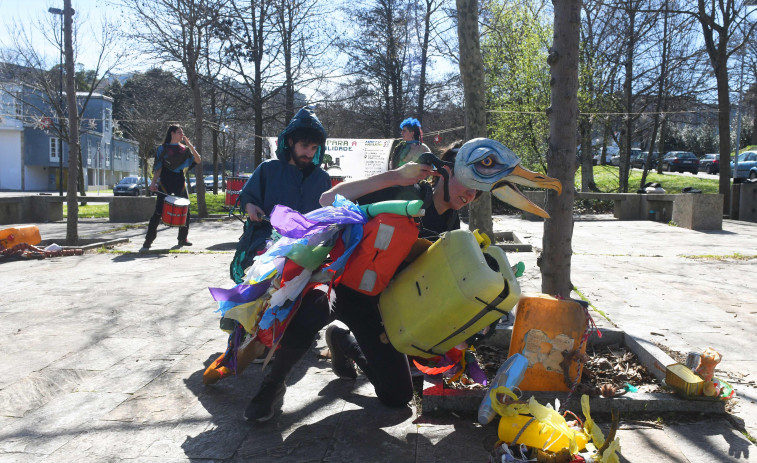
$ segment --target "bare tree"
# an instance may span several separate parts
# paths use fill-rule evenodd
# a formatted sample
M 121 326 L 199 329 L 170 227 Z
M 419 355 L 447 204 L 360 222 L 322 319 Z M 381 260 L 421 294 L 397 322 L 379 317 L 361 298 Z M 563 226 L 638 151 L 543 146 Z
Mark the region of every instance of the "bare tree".
M 743 47 L 746 41 L 752 34 L 757 23 L 752 23 L 745 27 L 747 21 L 745 3 L 738 0 L 730 0 L 712 1 L 698 0 L 696 12 L 684 11 L 684 13 L 693 14 L 701 24 L 704 36 L 705 47 L 716 79 L 718 100 L 718 123 L 720 164 L 719 191 L 724 197 L 724 210 L 729 210 L 731 203 L 730 179 L 731 175 L 730 167 L 731 155 L 730 119 L 731 109 L 728 66 L 728 59 Z M 733 40 L 741 34 L 741 40 Z
M 616 78 L 618 68 L 616 47 L 617 23 L 617 9 L 608 7 L 601 0 L 595 1 L 587 0 L 582 3 L 584 18 L 581 25 L 581 57 L 579 81 L 580 85 L 579 104 L 584 114 L 580 119 L 579 126 L 581 137 L 581 191 L 597 190 L 593 174 L 593 132 L 595 121 L 594 113 L 603 111 L 613 107 L 611 87 Z
M 484 69 L 483 59 L 481 53 L 478 14 L 478 0 L 456 0 L 458 18 L 459 54 L 459 66 L 464 88 L 465 120 L 465 140 L 476 138 L 487 136 L 486 119 Z M 490 192 L 484 192 L 479 199 L 468 206 L 470 215 L 469 224 L 469 229 L 478 229 L 493 237 L 491 198 Z
M 125 135 L 139 144 L 139 152 L 143 177 L 150 178 L 148 169 L 157 147 L 162 142 L 166 127 L 171 123 L 184 124 L 192 110 L 192 97 L 190 91 L 173 73 L 156 68 L 131 76 L 122 86 L 117 80 L 104 91 L 113 98 L 113 116 L 119 123 Z
M 201 80 L 203 72 L 203 58 L 207 57 L 207 42 L 205 36 L 210 33 L 211 26 L 217 24 L 225 10 L 226 0 L 157 0 L 153 2 L 146 2 L 139 0 L 123 0 L 135 14 L 138 22 L 134 24 L 134 37 L 140 42 L 147 53 L 168 63 L 176 63 L 186 78 L 186 85 L 191 89 L 194 115 L 194 144 L 202 150 L 203 144 L 204 113 Z M 203 167 L 201 162 L 196 168 L 196 188 L 198 213 L 200 217 L 208 217 L 204 184 L 201 180 L 203 176 Z
M 437 35 L 437 23 L 434 19 L 442 9 L 443 4 L 443 0 L 424 0 L 423 5 L 423 16 L 420 22 L 420 32 L 419 43 L 421 51 L 418 90 L 418 98 L 416 114 L 419 121 L 423 122 L 427 91 L 427 71 L 429 64 L 430 50 L 432 41 L 432 34 Z
M 364 7 L 352 12 L 358 27 L 338 44 L 349 57 L 348 69 L 356 76 L 349 85 L 360 88 L 363 95 L 373 101 L 374 114 L 367 114 L 362 123 L 377 125 L 382 131 L 382 136 L 391 137 L 396 133 L 410 103 L 408 96 L 408 75 L 409 21 L 408 4 L 406 0 L 373 0 Z
M 573 288 L 571 281 L 571 266 L 573 219 L 573 213 L 576 143 L 578 108 L 577 96 L 578 86 L 579 36 L 581 5 L 580 0 L 553 0 L 554 12 L 554 38 L 548 60 L 550 66 L 552 93 L 551 105 L 548 111 L 550 122 L 550 135 L 547 174 L 559 180 L 564 188 L 560 197 L 553 191 L 548 192 L 546 211 L 552 216 L 544 223 L 543 252 L 540 261 L 542 280 L 542 292 L 568 297 Z
M 277 0 L 278 4 L 276 10 L 274 26 L 278 36 L 278 41 L 281 45 L 281 59 L 284 77 L 283 87 L 284 99 L 283 124 L 292 119 L 299 105 L 295 100 L 296 93 L 306 87 L 316 93 L 326 80 L 328 75 L 334 72 L 335 64 L 332 56 L 334 39 L 323 32 L 322 26 L 327 23 L 330 10 L 323 6 L 324 2 L 313 0 Z
M 12 92 L 0 86 L 0 90 L 15 99 L 26 109 L 25 118 L 38 117 L 48 117 L 55 122 L 47 130 L 61 140 L 70 145 L 69 130 L 67 123 L 68 105 L 63 101 L 61 93 L 65 81 L 64 68 L 57 64 L 53 66 L 32 41 L 34 33 L 41 33 L 46 41 L 60 49 L 64 49 L 63 36 L 57 33 L 63 20 L 62 15 L 48 15 L 39 20 L 28 29 L 21 25 L 10 27 L 7 32 L 11 40 L 0 52 L 0 70 L 7 78 L 27 86 L 41 97 L 41 101 L 35 97 L 27 98 L 25 92 Z M 116 24 L 106 18 L 99 25 L 99 31 L 92 30 L 92 37 L 82 49 L 96 47 L 96 60 L 92 69 L 76 73 L 77 91 L 81 93 L 77 99 L 77 111 L 79 119 L 86 109 L 92 95 L 105 79 L 129 53 L 115 46 L 123 37 Z M 78 180 L 79 194 L 86 195 L 81 150 L 69 150 L 69 155 L 78 156 Z M 79 49 L 77 37 L 80 33 L 78 22 L 87 22 L 76 14 L 72 28 L 72 43 L 75 63 Z
M 274 40 L 275 35 L 274 26 L 276 10 L 276 0 L 256 0 L 246 3 L 240 0 L 231 0 L 228 15 L 217 26 L 217 32 L 228 44 L 224 63 L 228 71 L 236 75 L 245 90 L 235 87 L 227 87 L 234 97 L 249 106 L 254 118 L 254 165 L 259 165 L 263 160 L 262 136 L 266 119 L 265 109 L 267 102 L 278 94 L 281 88 L 281 82 L 274 82 L 273 77 L 276 73 L 275 64 L 279 57 L 280 47 Z

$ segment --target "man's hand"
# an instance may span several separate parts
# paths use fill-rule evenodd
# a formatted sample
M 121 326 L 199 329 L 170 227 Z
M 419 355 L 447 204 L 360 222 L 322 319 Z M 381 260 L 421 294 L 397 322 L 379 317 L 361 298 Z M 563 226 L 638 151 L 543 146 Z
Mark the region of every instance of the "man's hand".
M 149 186 L 149 190 L 152 192 L 157 192 L 158 188 L 157 184 L 154 182 L 152 182 Z
M 260 222 L 265 215 L 263 210 L 257 206 L 251 203 L 247 203 L 245 208 L 250 220 L 253 222 Z
M 396 185 L 403 186 L 413 185 L 424 179 L 428 178 L 430 176 L 438 176 L 442 175 L 435 171 L 432 166 L 425 164 L 419 164 L 411 162 L 402 166 L 395 170 L 397 177 L 397 181 Z

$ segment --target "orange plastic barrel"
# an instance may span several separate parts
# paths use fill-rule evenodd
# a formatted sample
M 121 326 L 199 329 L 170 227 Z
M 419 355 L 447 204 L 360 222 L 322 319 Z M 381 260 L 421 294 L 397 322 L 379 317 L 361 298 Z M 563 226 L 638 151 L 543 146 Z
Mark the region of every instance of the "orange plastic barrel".
M 33 225 L 22 226 L 0 230 L 0 246 L 2 247 L 9 248 L 22 243 L 33 245 L 39 244 L 41 241 L 40 233 L 38 227 Z
M 519 388 L 525 391 L 567 391 L 571 389 L 566 383 L 562 365 L 563 359 L 563 351 L 574 351 L 578 349 L 588 324 L 585 311 L 580 304 L 572 300 L 560 300 L 545 294 L 530 294 L 522 296 L 518 304 L 513 328 L 508 357 L 519 352 L 528 359 L 529 364 Z M 570 364 L 569 373 L 571 382 L 580 379 L 582 367 L 573 359 Z M 586 343 L 581 346 L 581 353 L 585 353 Z

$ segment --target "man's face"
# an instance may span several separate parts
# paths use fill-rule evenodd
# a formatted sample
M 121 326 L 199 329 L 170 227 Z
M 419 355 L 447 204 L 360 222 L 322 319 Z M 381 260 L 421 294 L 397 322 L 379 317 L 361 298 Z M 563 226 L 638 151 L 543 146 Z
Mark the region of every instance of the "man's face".
M 404 141 L 410 141 L 414 140 L 414 132 L 413 130 L 408 128 L 409 127 L 403 127 L 401 131 L 401 136 Z
M 449 192 L 450 196 L 449 205 L 453 210 L 458 210 L 471 202 L 476 198 L 477 190 L 468 188 L 458 181 L 458 180 L 454 175 L 450 175 L 449 184 Z
M 311 163 L 316 153 L 319 146 L 318 143 L 311 143 L 303 141 L 299 141 L 293 144 L 290 141 L 291 152 L 291 158 L 289 162 L 294 165 L 299 169 L 304 169 Z

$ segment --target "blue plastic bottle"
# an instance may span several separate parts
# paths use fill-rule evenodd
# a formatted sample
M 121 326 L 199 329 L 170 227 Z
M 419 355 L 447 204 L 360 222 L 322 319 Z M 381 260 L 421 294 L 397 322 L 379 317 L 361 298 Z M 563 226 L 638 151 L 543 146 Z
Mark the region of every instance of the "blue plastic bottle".
M 491 384 L 490 388 L 486 390 L 484 397 L 479 407 L 478 414 L 478 421 L 483 425 L 490 423 L 497 414 L 492 407 L 490 393 L 491 390 L 501 386 L 505 386 L 511 390 L 518 386 L 523 379 L 525 372 L 528 367 L 528 360 L 521 354 L 515 353 L 499 368 Z

